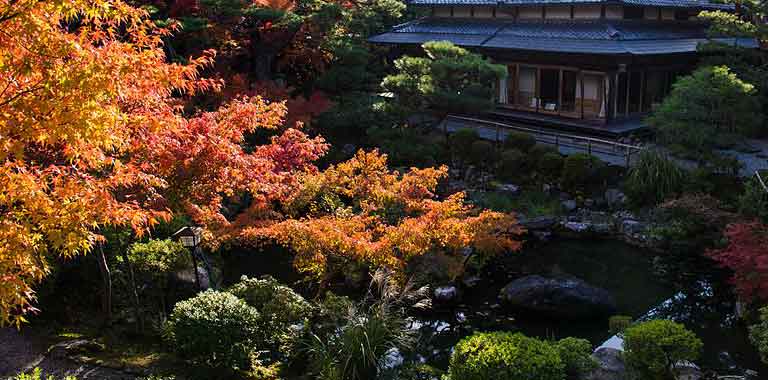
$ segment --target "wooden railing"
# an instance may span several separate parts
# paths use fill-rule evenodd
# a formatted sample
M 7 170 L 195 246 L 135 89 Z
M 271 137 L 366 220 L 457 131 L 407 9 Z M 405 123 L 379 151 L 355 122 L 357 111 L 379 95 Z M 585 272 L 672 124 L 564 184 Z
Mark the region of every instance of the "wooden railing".
M 456 115 L 450 115 L 446 118 L 466 122 L 474 123 L 488 126 L 495 130 L 495 142 L 502 143 L 502 130 L 513 130 L 531 134 L 540 142 L 553 145 L 559 149 L 562 146 L 584 151 L 589 154 L 598 153 L 624 158 L 627 167 L 629 168 L 632 156 L 644 149 L 640 146 L 627 144 L 609 140 L 590 137 L 516 125 Z M 448 127 L 444 122 L 444 128 Z

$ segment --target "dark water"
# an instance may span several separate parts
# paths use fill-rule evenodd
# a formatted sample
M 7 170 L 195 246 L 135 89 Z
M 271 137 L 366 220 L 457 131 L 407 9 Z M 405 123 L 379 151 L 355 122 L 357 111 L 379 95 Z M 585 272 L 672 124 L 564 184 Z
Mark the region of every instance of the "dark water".
M 656 269 L 653 254 L 618 241 L 602 240 L 567 240 L 548 243 L 505 258 L 500 262 L 491 266 L 478 285 L 466 291 L 462 298 L 463 303 L 450 307 L 438 307 L 415 325 L 423 324 L 421 344 L 415 358 L 445 368 L 452 346 L 460 339 L 476 331 L 519 331 L 528 335 L 548 339 L 558 339 L 569 336 L 589 339 L 596 347 L 610 337 L 608 330 L 608 317 L 585 320 L 551 319 L 541 315 L 526 315 L 518 311 L 510 310 L 499 304 L 498 295 L 501 288 L 514 279 L 528 274 L 576 276 L 593 285 L 608 290 L 617 300 L 617 314 L 630 316 L 635 319 L 668 318 L 684 323 L 701 337 L 706 347 L 699 364 L 706 369 L 715 369 L 721 373 L 737 373 L 745 368 L 767 373 L 747 338 L 746 330 L 733 315 L 734 307 L 733 298 L 725 286 L 714 286 L 712 277 L 705 273 L 697 276 L 687 272 L 684 280 L 670 280 L 673 274 L 660 275 Z

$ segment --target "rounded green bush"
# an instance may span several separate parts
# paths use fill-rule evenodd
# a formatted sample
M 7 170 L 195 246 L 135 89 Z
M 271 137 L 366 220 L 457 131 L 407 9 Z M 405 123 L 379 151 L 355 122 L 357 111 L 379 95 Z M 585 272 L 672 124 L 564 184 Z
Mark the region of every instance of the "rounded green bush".
M 520 177 L 525 168 L 527 157 L 523 152 L 514 149 L 502 151 L 497 171 L 497 175 L 500 179 L 507 180 L 513 180 Z
M 537 161 L 537 168 L 540 173 L 546 177 L 557 178 L 562 171 L 564 163 L 564 158 L 559 153 L 553 152 L 547 152 L 542 155 Z
M 229 293 L 209 290 L 199 294 L 193 298 L 179 302 L 175 306 L 166 325 L 165 338 L 178 355 L 196 365 L 217 369 L 236 371 L 250 369 L 252 352 L 259 333 L 259 313 L 244 301 Z
M 556 348 L 552 345 L 534 338 L 527 337 L 519 333 L 497 332 L 490 333 L 478 333 L 463 339 L 455 346 L 449 365 L 449 376 L 451 380 L 516 380 L 525 379 L 548 380 L 562 380 L 565 376 L 565 367 Z
M 527 152 L 533 159 L 538 160 L 546 154 L 551 153 L 559 154 L 559 150 L 555 146 L 547 144 L 536 144 Z
M 260 315 L 259 326 L 260 335 L 255 343 L 258 350 L 267 353 L 272 359 L 281 360 L 293 352 L 302 330 L 291 327 L 303 325 L 312 312 L 312 305 L 292 289 L 281 284 L 269 275 L 259 279 L 250 278 L 243 276 L 238 283 L 234 284 L 228 291 L 237 297 L 243 300 L 250 306 L 256 309 Z
M 625 363 L 643 379 L 675 379 L 673 366 L 680 361 L 695 361 L 698 357 L 703 345 L 700 339 L 692 332 L 686 329 L 683 325 L 670 320 L 652 320 L 633 325 L 625 329 L 624 336 Z
M 578 153 L 567 156 L 564 160 L 561 178 L 563 185 L 571 187 L 580 187 L 587 182 L 591 174 L 593 165 L 594 165 L 596 160 L 593 156 L 583 153 Z
M 164 276 L 173 271 L 192 266 L 192 261 L 188 250 L 179 242 L 168 239 L 162 240 L 157 240 L 153 239 L 143 243 L 133 243 L 128 250 L 128 258 L 136 271 L 148 273 L 157 276 Z
M 760 323 L 753 325 L 749 328 L 749 336 L 753 345 L 757 348 L 763 362 L 768 364 L 768 306 L 767 306 L 760 309 Z
M 504 149 L 515 149 L 519 150 L 523 152 L 527 152 L 536 145 L 537 141 L 533 135 L 527 133 L 514 131 L 509 131 L 504 141 Z
M 558 341 L 555 346 L 559 352 L 560 358 L 565 366 L 565 370 L 568 376 L 574 378 L 580 378 L 580 376 L 587 373 L 596 367 L 597 363 L 592 357 L 592 345 L 588 340 L 571 337 L 567 337 Z
M 479 166 L 486 166 L 492 163 L 497 159 L 496 155 L 496 151 L 493 143 L 483 140 L 479 140 L 481 141 L 476 141 L 471 145 L 470 154 L 467 158 L 472 163 Z
M 466 159 L 470 156 L 472 144 L 480 139 L 480 137 L 477 131 L 473 129 L 465 128 L 467 129 L 460 129 L 451 134 L 449 144 L 456 154 L 462 159 Z

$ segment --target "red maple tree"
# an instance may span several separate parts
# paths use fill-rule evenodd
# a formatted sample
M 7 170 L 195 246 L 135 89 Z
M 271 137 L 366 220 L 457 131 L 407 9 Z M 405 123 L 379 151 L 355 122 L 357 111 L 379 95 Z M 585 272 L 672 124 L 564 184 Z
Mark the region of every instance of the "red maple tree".
M 727 226 L 724 233 L 729 245 L 721 249 L 711 250 L 706 253 L 722 266 L 730 269 L 734 272 L 731 280 L 739 296 L 746 300 L 768 300 L 768 226 L 758 222 L 751 222 L 747 223 L 734 223 Z

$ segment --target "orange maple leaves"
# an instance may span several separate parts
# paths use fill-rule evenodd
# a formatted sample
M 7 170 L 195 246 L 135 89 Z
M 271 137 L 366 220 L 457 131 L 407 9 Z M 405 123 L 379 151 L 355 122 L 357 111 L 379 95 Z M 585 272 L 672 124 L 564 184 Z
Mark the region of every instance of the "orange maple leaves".
M 359 151 L 354 158 L 330 168 L 324 172 L 306 176 L 303 181 L 305 185 L 287 201 L 289 210 L 297 210 L 306 216 L 284 221 L 271 227 L 272 236 L 296 252 L 295 266 L 300 270 L 321 277 L 326 273 L 329 258 L 359 261 L 375 266 L 387 266 L 401 273 L 407 263 L 415 257 L 437 250 L 455 254 L 467 247 L 473 247 L 486 256 L 520 249 L 519 235 L 523 232 L 512 215 L 487 211 L 479 212 L 465 202 L 464 193 L 456 193 L 443 200 L 437 200 L 434 193 L 439 183 L 447 174 L 447 168 L 412 169 L 402 175 L 387 168 L 386 156 L 375 152 Z
M 411 258 L 435 249 L 453 252 L 470 245 L 487 254 L 517 249 L 520 229 L 511 215 L 476 211 L 465 202 L 462 194 L 455 194 L 442 201 L 436 199 L 435 190 L 448 169 L 413 169 L 403 174 L 386 169 L 386 157 L 375 152 L 360 152 L 351 160 L 320 173 L 313 164 L 328 148 L 324 140 L 301 132 L 301 123 L 285 126 L 286 104 L 269 102 L 258 96 L 237 98 L 218 110 L 189 117 L 183 114 L 180 95 L 220 88 L 221 82 L 198 78 L 199 69 L 211 64 L 214 52 L 208 52 L 184 65 L 167 62 L 161 42 L 170 30 L 158 29 L 142 11 L 118 0 L 98 2 L 80 0 L 22 1 L 0 0 L 0 324 L 23 322 L 23 314 L 33 309 L 33 286 L 47 274 L 52 256 L 68 257 L 86 253 L 102 240 L 98 230 L 103 226 L 130 226 L 140 235 L 174 211 L 183 210 L 219 237 L 215 244 L 226 239 L 274 239 L 295 250 L 298 268 L 317 275 L 324 274 L 329 256 L 399 269 Z M 259 127 L 275 133 L 268 143 L 246 148 L 245 138 Z M 307 106 L 310 117 L 316 111 Z

